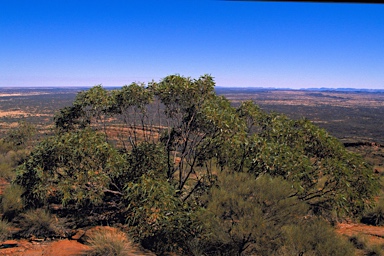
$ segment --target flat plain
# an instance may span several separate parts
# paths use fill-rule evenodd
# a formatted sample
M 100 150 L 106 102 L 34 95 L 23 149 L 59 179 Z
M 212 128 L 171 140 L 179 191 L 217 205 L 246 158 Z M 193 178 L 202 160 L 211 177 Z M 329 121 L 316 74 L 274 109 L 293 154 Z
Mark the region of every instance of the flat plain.
M 217 87 L 216 92 L 230 100 L 235 106 L 246 100 L 252 100 L 264 110 L 268 112 L 272 111 L 284 114 L 293 119 L 306 118 L 327 131 L 345 144 L 348 148 L 365 156 L 381 173 L 384 169 L 384 90 L 374 91 L 332 90 L 281 90 L 261 88 L 227 88 Z M 75 98 L 77 93 L 88 88 L 73 87 L 59 88 L 0 88 L 0 137 L 4 136 L 7 131 L 17 126 L 18 122 L 22 120 L 29 122 L 35 125 L 41 135 L 49 134 L 53 125 L 53 117 L 56 111 L 66 106 L 70 106 Z
M 306 118 L 310 120 L 344 142 L 373 142 L 384 145 L 384 92 L 333 91 L 291 90 L 257 89 L 246 88 L 242 89 L 224 88 L 217 88 L 217 93 L 223 95 L 235 105 L 246 100 L 251 100 L 268 112 L 273 111 L 285 114 L 293 119 Z M 0 135 L 10 128 L 14 127 L 18 121 L 23 120 L 33 123 L 41 129 L 45 129 L 52 124 L 54 113 L 61 108 L 71 105 L 77 93 L 87 88 L 68 88 L 0 88 Z

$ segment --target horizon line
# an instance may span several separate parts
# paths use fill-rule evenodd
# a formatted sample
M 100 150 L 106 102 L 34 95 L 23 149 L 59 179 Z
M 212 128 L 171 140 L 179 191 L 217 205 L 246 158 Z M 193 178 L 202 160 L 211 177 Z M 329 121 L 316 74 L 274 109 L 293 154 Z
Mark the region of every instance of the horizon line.
M 345 87 L 304 87 L 300 88 L 284 87 L 262 86 L 227 86 L 215 85 L 215 88 L 222 89 L 258 89 L 281 90 L 344 90 L 367 91 L 384 91 L 384 88 L 367 88 Z M 44 89 L 53 88 L 51 89 L 57 88 L 66 89 L 87 88 L 91 88 L 98 85 L 83 85 L 81 86 L 0 86 L 0 89 Z M 125 86 L 125 85 L 120 86 L 116 86 L 110 85 L 105 86 L 101 84 L 102 87 L 107 88 L 119 88 Z

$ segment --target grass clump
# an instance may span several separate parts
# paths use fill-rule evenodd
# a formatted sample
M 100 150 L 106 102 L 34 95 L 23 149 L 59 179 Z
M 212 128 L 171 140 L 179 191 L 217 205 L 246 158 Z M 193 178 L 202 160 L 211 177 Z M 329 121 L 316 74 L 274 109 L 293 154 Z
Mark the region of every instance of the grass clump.
M 0 223 L 0 242 L 4 241 L 11 237 L 11 232 L 10 230 L 11 226 L 7 221 L 1 220 Z
M 63 219 L 59 219 L 52 215 L 44 209 L 34 209 L 26 212 L 27 213 L 20 214 L 21 219 L 20 220 L 20 226 L 21 230 L 20 235 L 26 237 L 34 236 L 39 237 L 65 237 L 65 224 Z
M 100 230 L 97 230 L 91 233 L 88 239 L 88 243 L 91 248 L 86 255 L 91 256 L 124 256 L 129 255 L 129 242 L 126 234 L 120 230 L 114 229 L 104 229 Z
M 23 190 L 20 186 L 13 184 L 9 185 L 8 185 L 4 191 L 3 195 L 1 195 L 1 201 L 0 208 L 1 212 L 3 215 L 3 219 L 11 220 L 21 212 L 24 206 L 24 204 L 21 196 L 23 192 Z

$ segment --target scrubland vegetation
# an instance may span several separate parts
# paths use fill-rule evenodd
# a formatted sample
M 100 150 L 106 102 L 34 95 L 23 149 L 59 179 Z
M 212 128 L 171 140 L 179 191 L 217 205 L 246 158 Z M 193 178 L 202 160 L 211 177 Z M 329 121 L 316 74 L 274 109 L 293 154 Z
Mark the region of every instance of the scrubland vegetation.
M 350 240 L 334 232 L 333 224 L 346 219 L 358 221 L 364 216 L 378 226 L 384 219 L 382 203 L 375 207 L 375 198 L 380 193 L 380 179 L 362 157 L 345 149 L 341 142 L 306 119 L 293 120 L 282 114 L 264 111 L 250 100 L 234 106 L 225 97 L 215 94 L 213 77 L 206 75 L 194 80 L 173 74 L 156 83 L 142 84 L 133 83 L 116 90 L 106 90 L 100 85 L 79 93 L 71 106 L 63 107 L 54 117 L 55 127 L 52 134 L 33 145 L 34 128 L 26 122 L 22 123 L 1 140 L 1 176 L 10 182 L 1 196 L 1 211 L 3 218 L 0 227 L 0 238 L 4 239 L 10 237 L 9 226 L 18 227 L 13 237 L 43 236 L 66 237 L 72 229 L 95 225 L 119 226 L 124 233 L 99 234 L 91 239 L 94 250 L 89 255 L 124 255 L 126 234 L 146 248 L 161 256 L 172 251 L 177 255 L 353 255 L 356 249 L 363 249 L 372 254 L 358 239 Z M 382 248 L 375 248 L 375 253 L 379 254 Z

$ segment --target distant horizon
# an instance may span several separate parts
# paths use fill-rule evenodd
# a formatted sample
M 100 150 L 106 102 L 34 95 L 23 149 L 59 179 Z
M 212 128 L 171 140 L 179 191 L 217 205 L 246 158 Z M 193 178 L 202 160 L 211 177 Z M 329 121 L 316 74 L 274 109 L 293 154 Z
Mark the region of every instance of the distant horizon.
M 0 13 L 0 33 L 2 37 L 0 44 L 0 87 L 46 87 L 59 86 L 91 87 L 98 84 L 108 87 L 140 82 L 157 81 L 171 74 L 178 74 L 188 77 L 197 78 L 202 75 L 211 74 L 218 86 L 227 87 L 231 86 L 289 88 L 293 89 L 326 87 L 333 88 L 384 89 L 384 50 L 382 46 L 384 39 L 384 4 L 375 4 L 284 2 L 221 1 L 214 0 L 196 1 L 189 0 L 181 1 L 172 0 L 162 1 L 108 1 L 104 0 L 78 1 L 19 0 L 2 3 Z
M 215 89 L 223 89 L 246 90 L 294 90 L 298 91 L 302 90 L 325 91 L 383 91 L 384 93 L 384 88 L 374 89 L 376 88 L 360 88 L 342 87 L 338 88 L 330 87 L 318 87 L 320 88 L 312 87 L 300 88 L 278 87 L 271 87 L 249 86 L 221 86 L 215 85 Z M 0 86 L 0 90 L 3 89 L 9 89 L 13 90 L 22 89 L 76 89 L 91 88 L 96 85 L 91 86 Z M 107 89 L 114 88 L 120 88 L 125 85 L 117 86 L 102 86 L 102 87 Z

